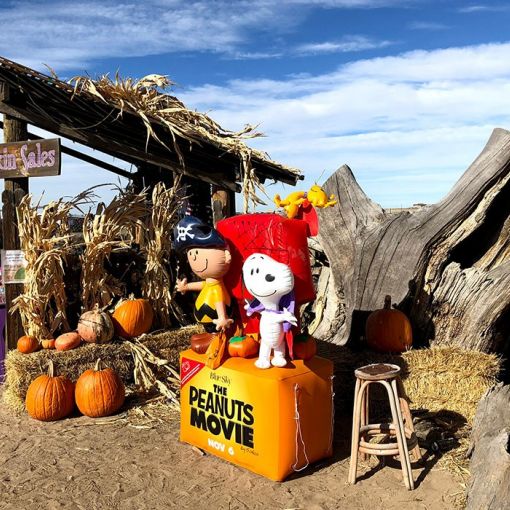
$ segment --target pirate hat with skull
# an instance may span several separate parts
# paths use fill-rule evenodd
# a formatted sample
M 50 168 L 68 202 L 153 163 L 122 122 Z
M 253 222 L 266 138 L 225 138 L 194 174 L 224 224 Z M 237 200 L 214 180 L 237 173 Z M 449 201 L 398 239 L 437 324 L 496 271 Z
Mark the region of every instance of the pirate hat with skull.
M 176 250 L 182 252 L 192 247 L 215 248 L 226 249 L 227 245 L 222 236 L 212 226 L 205 224 L 199 219 L 193 216 L 184 216 L 179 222 L 174 229 L 174 246 Z

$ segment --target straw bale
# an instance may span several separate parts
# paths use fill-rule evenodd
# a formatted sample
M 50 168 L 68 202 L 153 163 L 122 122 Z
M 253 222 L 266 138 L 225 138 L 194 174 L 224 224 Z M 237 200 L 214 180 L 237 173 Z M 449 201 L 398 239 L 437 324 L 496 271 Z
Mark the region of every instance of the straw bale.
M 354 388 L 354 369 L 370 363 L 386 362 L 393 363 L 401 367 L 401 375 L 406 393 L 410 399 L 412 410 L 425 409 L 429 411 L 440 411 L 444 410 L 459 414 L 468 424 L 472 423 L 478 403 L 487 389 L 496 383 L 501 367 L 501 360 L 495 355 L 452 347 L 439 347 L 411 350 L 399 355 L 384 354 L 366 350 L 357 352 L 345 347 L 334 346 L 330 344 L 320 346 L 318 351 L 335 362 L 335 389 L 337 402 L 345 413 L 351 413 Z
M 24 411 L 24 402 L 27 389 L 31 382 L 37 377 L 47 371 L 48 360 L 52 359 L 57 374 L 66 374 L 71 380 L 75 381 L 83 371 L 93 368 L 97 359 L 101 358 L 105 367 L 109 367 L 115 370 L 126 385 L 132 385 L 134 381 L 134 372 L 135 366 L 131 345 L 127 342 L 116 342 L 108 344 L 84 344 L 73 350 L 60 352 L 53 350 L 43 350 L 30 354 L 21 354 L 16 349 L 9 352 L 5 360 L 6 375 L 5 388 L 3 395 L 5 403 L 15 412 Z M 170 361 L 169 365 L 178 371 L 179 361 L 179 352 L 189 347 L 189 339 L 192 334 L 204 331 L 201 326 L 194 325 L 177 329 L 154 333 L 140 338 L 142 344 L 159 357 Z M 164 371 L 156 370 L 157 375 L 164 375 Z

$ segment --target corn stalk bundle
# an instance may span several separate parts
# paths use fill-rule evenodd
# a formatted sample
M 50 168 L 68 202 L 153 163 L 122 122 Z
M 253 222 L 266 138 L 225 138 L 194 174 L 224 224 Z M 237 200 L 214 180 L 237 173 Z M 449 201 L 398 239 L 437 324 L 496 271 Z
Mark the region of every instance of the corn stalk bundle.
M 136 241 L 138 227 L 142 224 L 148 213 L 145 190 L 137 194 L 125 191 L 119 189 L 119 193 L 107 207 L 102 203 L 98 204 L 95 215 L 90 213 L 85 216 L 83 224 L 83 235 L 85 247 L 81 260 L 82 268 L 81 278 L 82 296 L 82 306 L 85 311 L 91 310 L 97 305 L 101 308 L 108 306 L 115 296 L 121 296 L 123 292 L 122 283 L 107 272 L 105 266 L 105 261 L 112 252 L 128 248 Z
M 142 295 L 149 300 L 155 313 L 156 323 L 160 328 L 167 328 L 171 325 L 170 312 L 176 313 L 171 294 L 174 284 L 174 279 L 168 269 L 169 257 L 172 250 L 171 235 L 172 230 L 178 219 L 177 214 L 181 206 L 183 199 L 180 192 L 180 179 L 176 179 L 172 187 L 167 189 L 161 181 L 153 188 L 152 199 L 152 209 L 143 243 L 143 248 L 146 258 L 145 276 L 142 285 Z
M 74 94 L 89 93 L 105 103 L 117 107 L 120 111 L 120 116 L 125 111 L 141 117 L 147 132 L 147 145 L 150 137 L 177 154 L 181 166 L 185 169 L 185 160 L 177 138 L 200 145 L 204 140 L 226 152 L 235 154 L 239 158 L 244 204 L 244 212 L 248 211 L 250 205 L 263 204 L 256 194 L 257 190 L 264 192 L 264 188 L 255 174 L 252 164 L 252 156 L 269 161 L 271 160 L 265 152 L 248 147 L 243 140 L 263 136 L 254 126 L 246 125 L 242 130 L 235 132 L 226 130 L 205 114 L 190 110 L 176 97 L 160 92 L 169 88 L 174 84 L 166 76 L 151 74 L 137 81 L 130 78 L 121 78 L 117 73 L 114 80 L 105 74 L 96 80 L 83 76 L 74 77 L 69 82 L 74 85 Z M 152 121 L 162 124 L 170 135 L 170 146 L 154 132 Z M 289 168 L 288 170 L 297 174 L 298 170 Z
M 87 190 L 70 201 L 59 200 L 51 202 L 43 208 L 42 213 L 38 213 L 40 202 L 32 206 L 32 195 L 25 195 L 16 210 L 21 248 L 27 261 L 25 272 L 24 292 L 14 300 L 11 312 L 19 311 L 25 333 L 40 339 L 51 338 L 56 330 L 60 327 L 64 330 L 70 330 L 66 315 L 66 306 L 67 302 L 64 283 L 64 263 L 67 254 L 78 245 L 80 240 L 69 229 L 69 215 L 71 210 L 91 200 L 91 190 Z

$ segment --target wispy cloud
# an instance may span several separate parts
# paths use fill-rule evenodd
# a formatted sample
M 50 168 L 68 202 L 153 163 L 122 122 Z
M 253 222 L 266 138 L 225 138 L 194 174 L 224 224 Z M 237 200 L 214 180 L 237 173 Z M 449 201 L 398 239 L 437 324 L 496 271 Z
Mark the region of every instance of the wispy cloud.
M 300 45 L 296 48 L 296 53 L 300 55 L 309 55 L 335 53 L 342 53 L 357 52 L 386 47 L 395 43 L 385 40 L 377 40 L 361 35 L 348 35 L 337 41 L 329 41 L 312 43 L 308 43 Z
M 493 12 L 499 12 L 510 11 L 510 5 L 506 4 L 475 4 L 463 7 L 458 9 L 458 12 L 465 13 Z
M 251 47 L 254 41 L 264 37 L 264 33 L 272 36 L 291 32 L 305 19 L 308 12 L 314 8 L 337 9 L 403 7 L 415 4 L 417 0 L 284 0 L 276 2 L 268 0 L 216 0 L 212 2 L 205 0 L 146 0 L 142 2 L 131 0 L 76 0 L 72 2 L 61 0 L 13 0 L 0 4 L 2 27 L 0 31 L 0 54 L 30 66 L 42 69 L 42 64 L 47 63 L 57 70 L 84 70 L 97 60 L 108 58 L 132 57 L 172 53 L 207 52 L 238 60 L 278 58 L 289 53 L 290 48 L 264 49 L 254 51 Z M 373 41 L 367 38 L 351 39 L 311 44 L 302 47 L 302 54 L 311 53 L 358 51 L 388 45 L 387 41 Z
M 373 9 L 377 8 L 394 7 L 406 7 L 415 5 L 422 0 L 282 0 L 284 3 L 321 6 L 327 8 L 339 8 L 343 9 L 348 8 Z
M 416 21 L 418 22 L 413 22 L 408 25 L 408 28 L 412 30 L 436 31 L 445 30 L 452 28 L 447 25 L 440 23 L 434 22 Z
M 203 110 L 212 109 L 212 116 L 228 128 L 237 129 L 247 122 L 258 123 L 268 138 L 254 140 L 253 144 L 268 152 L 275 159 L 303 169 L 307 177 L 302 186 L 307 187 L 327 168 L 326 176 L 343 163 L 351 165 L 362 185 L 372 197 L 387 206 L 436 201 L 444 194 L 480 151 L 494 127 L 510 127 L 510 70 L 506 64 L 510 59 L 510 43 L 453 48 L 444 50 L 410 52 L 395 56 L 362 60 L 343 65 L 334 72 L 325 74 L 294 76 L 284 80 L 233 80 L 222 86 L 206 85 L 190 89 L 180 96 L 188 105 Z
M 275 5 L 265 0 L 241 0 L 234 2 L 220 0 L 214 3 L 214 8 L 205 0 L 148 0 L 140 3 L 130 0 L 120 3 L 115 1 L 83 0 L 68 3 L 61 0 L 49 0 L 42 5 L 36 6 L 33 1 L 16 0 L 0 8 L 2 27 L 0 34 L 0 54 L 40 69 L 44 61 L 58 70 L 84 68 L 95 60 L 103 58 L 132 57 L 168 53 L 209 52 L 246 58 L 262 58 L 262 52 L 258 56 L 244 49 L 253 31 L 277 33 L 286 31 L 301 19 L 301 11 L 290 5 L 277 5 L 278 16 L 275 16 Z

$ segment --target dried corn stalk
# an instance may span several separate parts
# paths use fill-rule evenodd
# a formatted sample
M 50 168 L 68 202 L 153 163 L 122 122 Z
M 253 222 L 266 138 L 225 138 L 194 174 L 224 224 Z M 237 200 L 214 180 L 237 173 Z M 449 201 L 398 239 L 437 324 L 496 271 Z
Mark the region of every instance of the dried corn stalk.
M 64 263 L 66 255 L 79 244 L 80 239 L 69 230 L 69 216 L 71 210 L 91 201 L 93 191 L 87 190 L 70 201 L 59 200 L 51 202 L 43 208 L 42 213 L 38 213 L 40 202 L 32 206 L 32 195 L 26 195 L 16 209 L 21 248 L 24 252 L 27 263 L 25 274 L 24 293 L 14 299 L 11 311 L 18 310 L 20 314 L 25 333 L 39 339 L 50 338 L 59 327 L 70 330 L 66 315 L 66 306 L 67 302 L 64 284 Z
M 172 187 L 167 189 L 161 181 L 153 188 L 152 199 L 152 209 L 142 246 L 146 257 L 146 266 L 145 275 L 142 285 L 142 295 L 149 300 L 154 310 L 157 327 L 166 328 L 171 325 L 171 311 L 175 312 L 171 293 L 175 283 L 167 268 L 170 254 L 172 250 L 171 235 L 172 230 L 178 219 L 177 213 L 181 206 L 183 201 L 180 191 L 180 179 L 176 179 Z
M 177 396 L 177 392 L 180 386 L 180 374 L 170 365 L 169 361 L 158 357 L 146 346 L 138 339 L 133 339 L 126 343 L 131 350 L 135 364 L 134 375 L 135 384 L 143 391 L 147 392 L 154 388 L 162 395 L 167 398 L 169 404 L 176 409 L 180 411 L 180 404 Z M 151 365 L 164 369 L 167 374 L 164 381 L 157 378 L 150 366 Z
M 83 224 L 83 236 L 85 244 L 85 250 L 81 257 L 82 269 L 81 279 L 82 293 L 82 305 L 84 310 L 91 310 L 97 305 L 101 308 L 108 306 L 115 296 L 121 296 L 123 292 L 122 283 L 106 272 L 105 261 L 112 252 L 130 247 L 136 239 L 137 229 L 143 222 L 148 213 L 145 190 L 137 194 L 124 191 L 119 189 L 119 193 L 107 207 L 100 202 L 94 215 L 89 213 L 85 216 Z
M 199 144 L 204 140 L 225 151 L 236 155 L 240 162 L 240 173 L 244 198 L 244 212 L 248 211 L 250 205 L 263 204 L 256 194 L 257 189 L 264 192 L 263 185 L 259 182 L 251 163 L 252 156 L 269 161 L 267 153 L 248 147 L 243 140 L 264 136 L 252 126 L 248 125 L 238 133 L 226 130 L 208 116 L 202 113 L 190 110 L 177 98 L 161 92 L 171 87 L 173 83 L 165 76 L 154 74 L 145 77 L 138 81 L 129 78 L 123 79 L 117 73 L 114 81 L 107 74 L 96 80 L 82 76 L 74 77 L 69 81 L 74 84 L 74 94 L 88 93 L 108 104 L 119 108 L 121 116 L 124 110 L 140 117 L 144 123 L 147 133 L 147 144 L 151 137 L 170 150 L 175 151 L 183 168 L 185 164 L 184 156 L 178 143 L 178 139 Z M 171 149 L 165 141 L 160 139 L 153 129 L 152 121 L 162 124 L 170 135 Z M 299 170 L 278 165 L 295 174 L 299 174 Z

